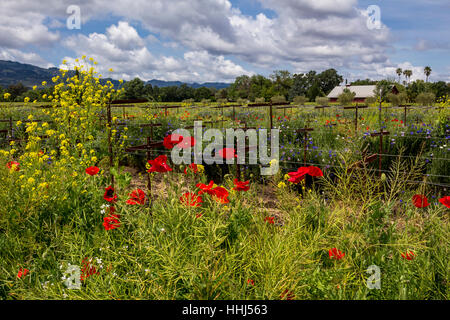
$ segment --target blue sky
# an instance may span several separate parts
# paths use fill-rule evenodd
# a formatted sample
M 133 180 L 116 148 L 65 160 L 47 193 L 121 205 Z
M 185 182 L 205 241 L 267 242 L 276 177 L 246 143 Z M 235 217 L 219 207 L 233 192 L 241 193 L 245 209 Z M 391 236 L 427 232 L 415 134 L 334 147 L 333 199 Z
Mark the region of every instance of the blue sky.
M 449 55 L 450 51 L 450 1 L 446 0 L 278 0 L 145 0 L 122 1 L 112 0 L 46 0 L 44 4 L 29 0 L 3 0 L 0 5 L 0 59 L 35 64 L 43 67 L 60 66 L 63 59 L 74 65 L 75 58 L 86 55 L 98 61 L 99 71 L 115 78 L 128 80 L 137 76 L 145 80 L 156 79 L 192 82 L 223 81 L 230 82 L 242 74 L 262 74 L 267 76 L 275 70 L 284 69 L 296 73 L 333 68 L 350 80 L 361 78 L 395 78 L 395 68 L 413 69 L 413 79 L 424 79 L 423 67 L 429 65 L 433 69 L 431 80 L 450 81 Z M 69 30 L 66 26 L 68 5 L 77 5 L 80 9 L 81 29 Z M 367 8 L 371 5 L 378 5 L 381 15 L 381 28 L 367 28 Z M 108 68 L 113 68 L 113 74 L 107 74 Z

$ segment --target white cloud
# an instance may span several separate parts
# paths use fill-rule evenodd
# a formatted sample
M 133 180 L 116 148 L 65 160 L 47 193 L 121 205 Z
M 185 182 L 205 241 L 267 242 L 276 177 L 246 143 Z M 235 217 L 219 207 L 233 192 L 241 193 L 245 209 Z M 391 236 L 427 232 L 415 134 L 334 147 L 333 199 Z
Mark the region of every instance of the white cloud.
M 127 81 L 137 76 L 147 81 L 155 78 L 163 80 L 178 80 L 191 82 L 198 81 L 231 81 L 239 75 L 251 73 L 240 66 L 220 55 L 218 56 L 212 55 L 205 50 L 201 51 L 187 51 L 182 58 L 161 55 L 157 56 L 150 52 L 145 45 L 145 41 L 140 37 L 135 29 L 127 23 L 120 21 L 117 25 L 113 25 L 107 28 L 106 34 L 92 33 L 87 36 L 79 35 L 70 37 L 64 41 L 64 45 L 74 51 L 78 56 L 85 55 L 93 58 L 99 62 L 99 72 L 104 76 L 111 76 L 107 70 L 111 67 L 114 71 L 114 77 L 121 77 Z M 69 63 L 74 63 L 74 57 L 66 57 Z M 126 33 L 131 36 L 123 38 Z
M 24 52 L 20 50 L 16 49 L 12 49 L 4 48 L 0 47 L 0 60 L 16 61 L 22 63 L 35 65 L 44 68 L 54 67 L 54 65 L 48 62 L 37 54 L 32 52 Z
M 115 25 L 110 26 L 107 30 L 107 35 L 108 39 L 120 49 L 129 50 L 133 48 L 143 46 L 144 41 L 140 38 L 136 30 L 127 23 L 123 21 L 119 21 L 117 26 Z
M 79 32 L 61 41 L 61 35 L 53 29 L 61 28 L 67 16 L 66 9 L 74 1 L 47 0 L 44 7 L 39 1 L 23 0 L 3 0 L 0 15 L 0 57 L 10 57 L 30 61 L 45 65 L 45 61 L 36 54 L 23 52 L 28 45 L 47 46 L 62 43 L 79 55 L 85 54 L 98 60 L 104 73 L 110 66 L 118 72 L 114 75 L 125 79 L 139 76 L 145 79 L 157 78 L 169 80 L 200 81 L 232 80 L 236 76 L 249 72 L 228 57 L 233 57 L 255 67 L 261 67 L 270 71 L 280 65 L 292 67 L 294 72 L 305 72 L 312 69 L 321 70 L 332 67 L 349 71 L 349 76 L 361 78 L 370 76 L 376 78 L 390 76 L 395 77 L 395 70 L 398 66 L 389 61 L 388 54 L 390 47 L 390 31 L 384 24 L 380 30 L 369 30 L 366 25 L 368 17 L 366 11 L 358 7 L 358 0 L 258 0 L 263 6 L 276 14 L 272 18 L 262 13 L 253 17 L 244 14 L 228 0 L 136 0 L 130 1 L 108 0 L 79 0 L 75 3 L 81 7 L 82 28 L 88 20 L 116 17 L 122 20 L 106 29 L 85 35 Z M 148 45 L 184 52 L 184 56 L 171 57 L 150 52 Z M 419 39 L 416 50 L 426 50 L 443 47 L 433 42 Z M 413 70 L 413 77 L 424 78 L 423 67 L 404 62 L 404 67 Z M 136 25 L 152 33 L 143 39 L 132 25 Z M 448 3 L 444 0 L 433 0 L 439 3 Z

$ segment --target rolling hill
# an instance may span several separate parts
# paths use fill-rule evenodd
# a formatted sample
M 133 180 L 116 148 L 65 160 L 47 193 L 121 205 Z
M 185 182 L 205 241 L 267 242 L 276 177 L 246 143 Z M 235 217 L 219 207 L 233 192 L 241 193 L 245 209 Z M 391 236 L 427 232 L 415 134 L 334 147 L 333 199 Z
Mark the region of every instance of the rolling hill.
M 0 60 L 0 86 L 4 87 L 21 82 L 24 86 L 29 87 L 36 85 L 40 86 L 43 81 L 51 82 L 52 77 L 60 74 L 58 68 L 49 68 L 47 69 L 28 64 L 24 64 L 17 62 Z M 231 84 L 227 83 L 216 82 L 198 83 L 186 83 L 178 81 L 167 81 L 154 79 L 146 82 L 154 86 L 162 87 L 187 85 L 194 88 L 204 87 L 221 89 L 222 88 L 226 88 Z M 104 79 L 103 81 L 111 80 L 115 86 L 119 85 L 118 80 L 108 79 Z

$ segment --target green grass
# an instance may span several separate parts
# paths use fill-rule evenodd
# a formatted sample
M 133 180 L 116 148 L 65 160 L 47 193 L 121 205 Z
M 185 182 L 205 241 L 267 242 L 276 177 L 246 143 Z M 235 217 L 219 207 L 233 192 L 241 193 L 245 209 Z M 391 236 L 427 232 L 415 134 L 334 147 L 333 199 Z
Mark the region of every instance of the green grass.
M 270 179 L 264 188 L 257 173 L 250 177 L 250 191 L 230 195 L 230 203 L 222 206 L 205 194 L 202 208 L 187 208 L 178 200 L 183 192 L 196 190 L 195 183 L 209 182 L 206 176 L 186 178 L 180 169 L 152 177 L 159 187 L 152 192 L 159 197 L 154 201 L 151 214 L 147 206 L 130 206 L 125 203 L 132 188 L 125 178 L 119 179 L 116 190 L 119 197 L 116 214 L 121 216 L 120 228 L 107 231 L 102 226 L 104 215 L 101 211 L 104 189 L 109 183 L 107 174 L 92 178 L 83 173 L 84 168 L 70 167 L 63 173 L 46 164 L 44 172 L 34 175 L 35 168 L 24 168 L 17 172 L 10 172 L 4 165 L 12 159 L 0 157 L 0 299 L 281 299 L 284 291 L 289 290 L 298 299 L 449 299 L 449 210 L 429 196 L 431 206 L 424 208 L 415 208 L 410 198 L 417 193 L 440 196 L 447 195 L 425 184 L 407 183 L 407 174 L 423 176 L 421 168 L 414 160 L 401 162 L 395 157 L 383 163 L 383 169 L 390 171 L 385 181 L 379 178 L 377 172 L 363 169 L 347 175 L 349 165 L 361 158 L 361 152 L 368 142 L 363 136 L 364 129 L 354 135 L 352 123 L 329 128 L 324 126 L 326 120 L 336 119 L 335 111 L 295 110 L 286 122 L 273 122 L 284 130 L 281 144 L 286 148 L 302 151 L 302 142 L 286 127 L 299 128 L 306 125 L 305 114 L 309 114 L 311 118 L 313 144 L 320 148 L 308 152 L 308 161 L 333 165 L 332 170 L 324 170 L 326 177 L 315 179 L 313 187 L 307 186 L 302 198 L 294 186 L 281 189 L 276 187 L 288 169 Z M 81 267 L 84 258 L 92 258 L 98 273 L 87 278 L 80 289 L 68 289 L 62 279 L 69 263 Z M 167 118 L 156 118 L 164 126 L 155 132 L 155 138 L 162 138 L 168 130 L 180 127 L 198 116 L 220 117 L 220 112 L 187 109 L 191 114 L 187 120 L 178 119 L 184 110 Z M 391 154 L 417 155 L 422 145 L 414 145 L 416 135 L 409 141 L 392 145 L 386 139 L 384 149 Z M 133 108 L 126 111 L 138 117 L 129 124 L 128 136 L 136 138 L 146 137 L 147 131 L 141 134 L 138 123 L 148 123 L 144 116 L 149 110 Z M 247 120 L 249 126 L 267 125 L 266 109 L 239 110 L 239 118 Z M 52 183 L 48 190 L 24 188 L 23 172 Z M 373 264 L 381 269 L 381 290 L 369 289 L 365 283 L 370 276 L 367 270 Z M 100 127 L 91 147 L 97 150 L 99 161 L 107 155 L 105 132 Z M 363 124 L 379 130 L 377 109 L 362 111 Z M 389 120 L 394 118 L 403 119 L 401 110 L 386 113 L 388 130 L 398 135 L 405 130 Z M 417 116 L 434 127 L 437 113 L 410 113 L 408 120 L 413 122 Z M 426 172 L 448 176 L 444 160 L 433 162 Z M 330 259 L 328 251 L 335 247 L 346 254 L 341 260 Z M 429 142 L 425 152 L 434 152 L 444 159 L 449 157 L 447 151 L 432 147 Z M 409 262 L 400 255 L 410 250 L 415 252 L 415 258 Z M 16 274 L 20 268 L 28 268 L 30 273 L 19 279 Z M 0 109 L 1 117 L 18 114 L 9 109 Z M 264 221 L 267 215 L 276 217 L 274 226 Z M 353 119 L 353 112 L 340 112 L 343 118 Z M 378 152 L 376 139 L 368 147 L 373 152 Z M 45 147 L 46 152 L 55 147 L 50 140 Z M 140 178 L 135 176 L 133 181 L 146 182 L 145 174 Z M 226 179 L 225 185 L 230 191 L 233 181 Z M 337 153 L 330 161 L 328 149 Z M 303 152 L 291 161 L 302 161 Z M 43 118 L 40 110 L 34 110 L 37 118 Z M 122 110 L 116 110 L 114 115 L 120 117 Z M 277 111 L 276 116 L 282 116 L 284 111 Z M 72 171 L 78 171 L 78 176 L 71 176 Z M 28 109 L 19 115 L 26 117 Z M 288 163 L 287 167 L 302 166 Z M 230 120 L 224 126 L 233 126 Z M 255 285 L 248 284 L 250 278 Z

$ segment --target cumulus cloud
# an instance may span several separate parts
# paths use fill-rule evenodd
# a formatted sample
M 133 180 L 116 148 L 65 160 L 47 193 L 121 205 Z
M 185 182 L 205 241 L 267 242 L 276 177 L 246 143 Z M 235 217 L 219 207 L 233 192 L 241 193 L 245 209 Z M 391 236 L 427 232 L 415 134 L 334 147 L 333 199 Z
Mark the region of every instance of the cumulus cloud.
M 11 49 L 20 50 L 28 45 L 49 45 L 60 43 L 73 50 L 76 55 L 87 54 L 97 59 L 105 68 L 114 67 L 124 79 L 137 76 L 170 80 L 212 81 L 231 80 L 239 74 L 251 74 L 240 65 L 243 61 L 248 66 L 271 71 L 281 65 L 285 68 L 291 67 L 293 72 L 305 72 L 312 69 L 321 70 L 332 68 L 354 71 L 356 76 L 387 75 L 396 67 L 388 58 L 391 37 L 389 28 L 382 24 L 380 29 L 368 30 L 367 25 L 368 14 L 357 0 L 255 0 L 275 14 L 269 17 L 262 12 L 254 16 L 244 14 L 228 0 L 136 0 L 130 1 L 108 0 L 79 0 L 75 3 L 80 6 L 82 22 L 118 16 L 120 21 L 103 30 L 83 35 L 83 29 L 75 35 L 62 39 L 58 32 L 68 15 L 66 11 L 72 1 L 48 0 L 45 7 L 35 0 L 3 0 L 0 16 L 0 50 L 9 50 L 9 56 L 13 56 Z M 160 51 L 179 51 L 176 57 L 161 55 L 149 50 L 148 46 L 166 49 Z M 435 44 L 423 40 L 416 45 L 416 50 L 435 48 Z M 40 59 L 15 50 L 13 55 L 30 60 Z M 150 33 L 142 38 L 133 24 Z M 444 4 L 445 0 L 432 0 Z
M 145 45 L 145 41 L 140 37 L 135 28 L 126 22 L 121 21 L 116 25 L 108 27 L 105 34 L 94 33 L 69 37 L 64 41 L 64 45 L 74 51 L 78 56 L 86 55 L 98 61 L 100 73 L 110 76 L 107 70 L 111 67 L 115 72 L 114 77 L 121 77 L 127 81 L 137 76 L 148 81 L 155 78 L 165 80 L 178 80 L 191 82 L 196 81 L 231 81 L 238 76 L 244 74 L 251 74 L 244 68 L 220 55 L 212 55 L 205 50 L 201 51 L 187 51 L 182 58 L 178 58 L 170 56 L 152 54 Z M 74 63 L 73 57 L 66 57 L 69 63 Z
M 6 49 L 0 47 L 0 60 L 14 61 L 22 63 L 35 65 L 44 68 L 54 67 L 54 65 L 48 62 L 37 54 L 32 52 L 24 52 L 20 50 L 16 49 Z
M 356 8 L 357 0 L 259 0 L 264 6 L 277 13 L 272 19 L 261 13 L 255 17 L 244 15 L 227 0 L 195 0 L 191 1 L 177 0 L 168 1 L 158 0 L 153 1 L 135 0 L 132 4 L 115 1 L 110 1 L 109 10 L 140 22 L 143 27 L 150 31 L 159 33 L 195 51 L 205 50 L 214 55 L 234 55 L 246 62 L 265 67 L 276 64 L 306 61 L 314 57 L 325 62 L 329 57 L 344 59 L 355 56 L 364 56 L 373 55 L 381 58 L 389 38 L 389 30 L 384 26 L 379 30 L 369 30 L 366 24 L 368 16 L 366 12 Z

